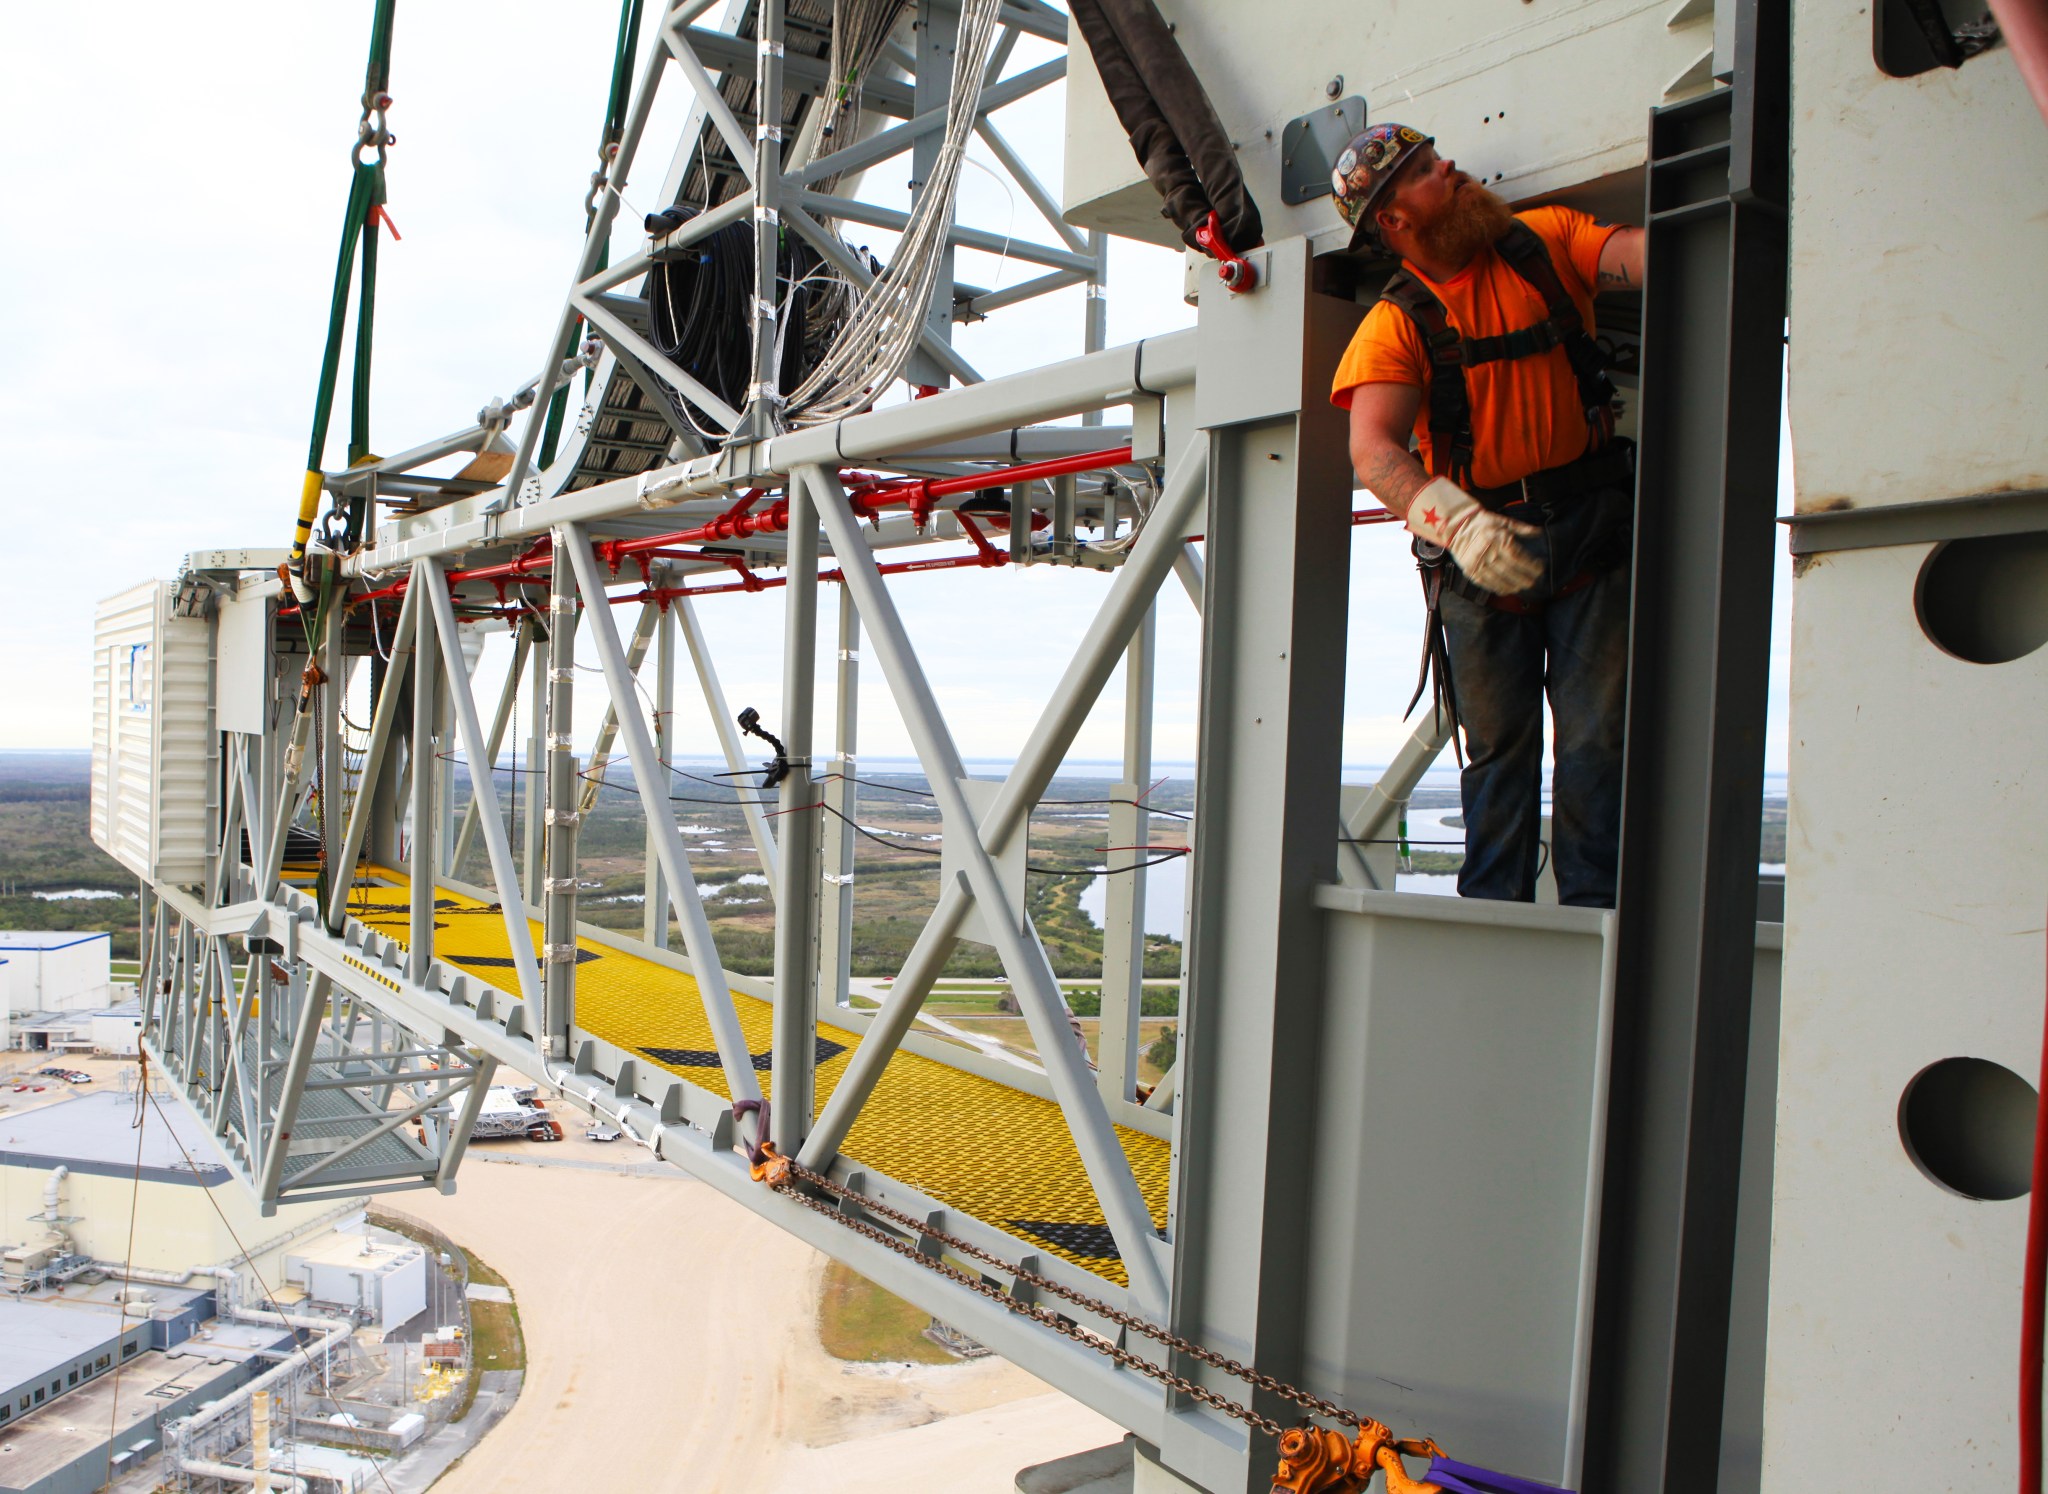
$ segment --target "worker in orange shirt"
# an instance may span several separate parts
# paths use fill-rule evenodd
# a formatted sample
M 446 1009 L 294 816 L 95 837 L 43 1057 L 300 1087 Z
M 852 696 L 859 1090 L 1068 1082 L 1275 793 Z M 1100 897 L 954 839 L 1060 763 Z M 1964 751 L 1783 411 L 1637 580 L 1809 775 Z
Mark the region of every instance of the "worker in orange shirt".
M 1614 437 L 1614 393 L 1592 334 L 1594 293 L 1642 285 L 1644 233 L 1554 206 L 1516 214 L 1410 127 L 1385 122 L 1354 137 L 1332 172 L 1337 206 L 1354 228 L 1353 247 L 1378 246 L 1403 261 L 1349 345 L 1333 384 L 1332 401 L 1350 411 L 1350 452 L 1359 481 L 1413 532 L 1430 616 L 1425 666 L 1464 740 L 1463 802 L 1466 850 L 1458 891 L 1468 897 L 1532 901 L 1539 869 L 1542 705 L 1547 692 L 1555 725 L 1552 837 L 1558 896 L 1565 905 L 1613 906 L 1618 859 L 1634 483 L 1632 444 Z

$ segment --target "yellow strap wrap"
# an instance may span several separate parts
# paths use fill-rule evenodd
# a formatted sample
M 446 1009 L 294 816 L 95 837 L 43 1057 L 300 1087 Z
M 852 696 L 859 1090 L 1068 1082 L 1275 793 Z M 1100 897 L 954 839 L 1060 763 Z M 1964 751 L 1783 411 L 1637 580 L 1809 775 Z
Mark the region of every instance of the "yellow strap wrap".
M 313 526 L 323 485 L 323 473 L 309 470 L 305 475 L 288 567 L 294 593 L 302 605 L 313 600 L 313 594 L 303 581 L 305 559 L 308 540 Z
M 308 471 L 305 475 L 290 560 L 290 568 L 295 575 L 302 573 L 307 543 L 316 514 L 323 483 L 323 474 L 317 471 Z

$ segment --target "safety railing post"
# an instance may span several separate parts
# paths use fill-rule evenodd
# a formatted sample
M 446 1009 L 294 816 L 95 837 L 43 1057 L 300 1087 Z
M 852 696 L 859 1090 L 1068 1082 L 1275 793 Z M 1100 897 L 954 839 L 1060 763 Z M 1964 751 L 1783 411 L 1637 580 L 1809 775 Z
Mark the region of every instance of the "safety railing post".
M 654 622 L 655 683 L 653 691 L 657 756 L 665 763 L 673 763 L 675 746 L 674 714 L 675 706 L 676 623 L 672 608 L 660 607 Z M 658 948 L 667 948 L 669 920 L 666 889 L 652 830 L 648 831 L 645 848 L 643 941 Z
M 855 837 L 849 825 L 858 811 L 857 752 L 860 623 L 857 605 L 841 588 L 838 600 L 838 632 L 834 753 L 822 793 L 826 809 L 819 829 L 820 861 L 819 1005 L 846 1006 L 850 999 L 852 930 L 854 902 Z
M 1144 969 L 1149 816 L 1138 797 L 1146 791 L 1151 774 L 1154 653 L 1157 608 L 1154 604 L 1125 653 L 1125 711 L 1122 774 L 1110 807 L 1105 866 L 1129 868 L 1108 876 L 1104 903 L 1104 954 L 1101 982 L 1097 1080 L 1106 1102 L 1134 1101 Z
M 572 736 L 576 642 L 580 604 L 575 575 L 561 560 L 563 531 L 554 533 L 556 564 L 552 567 L 549 597 L 545 731 L 543 735 L 545 848 L 545 869 L 542 883 L 544 940 L 550 948 L 574 947 L 577 918 L 578 845 L 583 794 Z M 563 963 L 550 959 L 546 966 L 541 1024 L 544 1047 L 550 1057 L 565 1057 L 574 1012 L 576 967 L 572 959 Z
M 414 604 L 413 697 L 410 750 L 410 832 L 407 861 L 409 881 L 409 917 L 406 971 L 409 979 L 424 985 L 433 957 L 438 858 L 435 848 L 437 782 L 442 773 L 434 740 L 440 712 L 440 671 L 433 609 L 418 603 Z M 425 561 L 415 562 L 410 591 L 421 592 Z
M 817 998 L 816 928 L 818 869 L 815 863 L 819 787 L 811 773 L 817 620 L 818 542 L 813 496 L 807 484 L 793 479 L 788 486 L 789 526 L 787 531 L 782 742 L 789 770 L 779 785 L 780 883 L 775 920 L 772 1091 L 776 1098 L 771 1135 L 778 1149 L 794 1157 L 810 1125 L 814 1099 Z

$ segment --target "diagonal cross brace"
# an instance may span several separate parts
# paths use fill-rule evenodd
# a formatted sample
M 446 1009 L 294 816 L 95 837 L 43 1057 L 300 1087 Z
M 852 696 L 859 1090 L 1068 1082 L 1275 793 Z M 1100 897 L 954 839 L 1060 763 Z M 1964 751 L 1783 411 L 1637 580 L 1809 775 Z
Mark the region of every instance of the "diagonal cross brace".
M 604 601 L 604 581 L 587 537 L 578 525 L 563 525 L 556 530 L 555 554 L 568 556 L 586 604 L 585 614 L 617 712 L 619 735 L 624 741 L 655 848 L 732 1100 L 760 1099 L 760 1090 L 686 849 L 667 800 L 668 774 L 656 755 L 648 724 L 633 707 L 634 683 L 617 630 Z
M 994 856 L 1002 854 L 1057 771 L 1088 708 L 1115 670 L 1166 575 L 1173 571 L 1184 549 L 1181 537 L 1206 497 L 1206 444 L 1198 440 L 1178 459 L 1143 533 L 1111 583 L 1109 594 L 980 828 L 982 842 Z M 953 951 L 971 899 L 958 885 L 945 885 L 937 905 L 806 1142 L 800 1161 L 817 1171 L 828 1167 L 916 1016 L 934 980 Z
M 978 824 L 959 782 L 966 772 L 913 647 L 837 477 L 820 466 L 803 467 L 795 474 L 815 495 L 819 515 L 941 810 L 948 834 L 960 836 L 966 847 L 964 875 L 943 891 L 941 907 L 919 940 L 950 948 L 969 900 L 979 905 L 1016 994 L 1129 1277 L 1134 1300 L 1163 1311 L 1169 1298 L 1151 1220 L 1083 1053 L 1072 1037 L 1055 976 L 1027 918 L 1021 926 L 1009 919 L 991 846 L 1002 847 L 1022 829 L 1042 787 L 1030 781 L 1049 759 L 1056 766 L 1166 574 L 1184 522 L 1201 494 L 1201 461 L 1189 461 L 1162 502 L 1036 728 L 1017 769 L 1005 782 L 984 823 Z M 887 1047 L 872 1029 L 863 1049 Z M 957 904 L 946 928 L 940 921 L 947 904 Z M 922 995 L 914 991 L 905 997 L 906 1008 Z M 1149 565 L 1137 565 L 1141 549 Z
M 472 796 L 481 806 L 480 822 L 522 998 L 534 1012 L 540 1009 L 542 989 L 526 907 L 495 789 L 494 767 L 476 707 L 445 574 L 438 559 L 424 558 L 417 562 L 417 581 L 433 617 L 445 671 L 446 691 L 452 704 L 468 762 Z

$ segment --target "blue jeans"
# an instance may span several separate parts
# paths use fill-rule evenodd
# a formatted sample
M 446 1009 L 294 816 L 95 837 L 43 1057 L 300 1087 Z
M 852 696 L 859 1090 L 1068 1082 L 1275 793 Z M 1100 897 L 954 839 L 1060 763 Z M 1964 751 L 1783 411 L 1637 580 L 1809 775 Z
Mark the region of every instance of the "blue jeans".
M 1458 878 L 1461 897 L 1532 902 L 1539 870 L 1542 702 L 1547 695 L 1555 727 L 1551 849 L 1560 904 L 1612 908 L 1618 864 L 1630 586 L 1627 552 L 1631 496 L 1616 489 L 1564 500 L 1546 514 L 1510 508 L 1509 515 L 1542 524 L 1543 533 L 1524 542 L 1545 562 L 1545 574 L 1520 597 L 1536 609 L 1522 614 L 1503 611 L 1445 588 L 1439 602 L 1468 762 L 1460 779 L 1467 852 Z M 1590 568 L 1600 572 L 1592 583 L 1561 597 L 1555 591 Z

